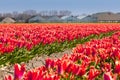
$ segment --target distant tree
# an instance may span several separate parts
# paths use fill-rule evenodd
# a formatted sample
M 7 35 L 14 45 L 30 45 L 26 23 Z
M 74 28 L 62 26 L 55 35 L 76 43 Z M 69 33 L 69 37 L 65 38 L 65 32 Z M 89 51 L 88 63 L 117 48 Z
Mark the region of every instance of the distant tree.
M 32 16 L 37 14 L 36 10 L 27 10 L 22 12 L 24 13 L 22 14 L 32 15 Z
M 2 21 L 4 17 L 3 16 L 1 12 L 0 14 L 0 21 Z
M 40 11 L 38 14 L 36 10 L 25 10 L 27 11 L 23 11 L 22 13 L 16 12 L 18 11 L 14 11 L 11 13 L 4 13 L 2 14 L 1 12 L 0 16 L 0 20 L 1 20 L 6 17 L 10 17 L 13 18 L 18 22 L 26 22 L 26 20 L 27 20 L 33 16 L 39 15 L 42 16 L 67 16 L 71 15 L 71 11 L 66 10 L 56 11 L 58 10 L 54 10 L 46 11 L 48 10 L 44 11 Z
M 19 14 L 17 11 L 13 11 L 12 16 L 12 17 L 17 18 Z
M 49 11 L 49 16 L 58 16 L 58 11 L 54 10 L 50 10 L 52 11 Z
M 49 11 L 41 11 L 37 14 L 43 16 L 67 16 L 71 15 L 71 11 L 65 10 L 58 11 L 56 10 L 51 10 Z
M 49 15 L 48 11 L 41 11 L 40 10 L 39 15 L 44 16 L 48 16 Z
M 59 11 L 59 15 L 63 16 L 67 16 L 71 15 L 71 11 L 65 10 L 61 10 L 63 11 Z
M 0 17 L 3 17 L 2 14 L 3 13 L 0 13 Z
M 12 17 L 12 14 L 10 13 L 3 13 L 3 17 Z
M 19 14 L 16 18 L 17 22 L 26 22 L 26 20 L 30 18 L 32 15 L 24 14 L 26 13 L 23 13 Z

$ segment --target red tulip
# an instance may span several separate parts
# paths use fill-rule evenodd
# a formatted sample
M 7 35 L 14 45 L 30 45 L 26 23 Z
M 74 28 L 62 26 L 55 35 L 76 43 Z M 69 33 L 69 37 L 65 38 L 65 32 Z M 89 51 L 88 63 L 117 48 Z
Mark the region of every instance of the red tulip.
M 111 64 L 110 63 L 106 63 L 104 62 L 102 66 L 101 64 L 101 68 L 103 72 L 110 72 L 111 70 Z
M 102 48 L 101 48 L 97 51 L 99 51 L 99 55 L 100 57 L 103 61 L 107 59 L 109 55 L 108 53 L 107 55 L 106 49 Z
M 120 61 L 115 61 L 115 71 L 114 69 L 115 73 L 116 73 L 120 74 Z
M 13 77 L 10 75 L 6 76 L 5 75 L 5 80 L 13 80 Z
M 74 65 L 72 72 L 74 74 L 79 76 L 83 76 L 86 72 L 86 68 L 84 66 Z
M 90 55 L 92 54 L 92 49 L 89 47 L 85 48 L 86 51 L 85 54 L 89 56 Z
M 92 80 L 96 78 L 100 73 L 100 71 L 94 68 L 96 67 L 92 66 L 91 66 L 89 71 L 88 78 L 90 80 Z
M 43 76 L 42 71 L 36 70 L 32 70 L 28 72 L 27 73 L 25 76 L 25 80 L 43 80 Z
M 73 49 L 73 51 L 71 52 L 76 53 L 82 53 L 84 50 L 82 45 L 80 44 L 78 45 L 77 46 L 77 47 Z
M 60 63 L 58 64 L 58 74 L 60 74 L 63 75 L 65 71 L 65 69 L 64 68 L 66 68 L 66 64 L 65 65 L 63 63 Z M 64 67 L 65 66 L 65 67 Z
M 43 80 L 60 80 L 60 76 L 53 74 L 49 74 L 46 76 L 44 76 Z
M 64 68 L 66 72 L 71 73 L 74 68 L 74 63 L 70 62 L 67 61 L 66 64 L 68 65 L 64 65 Z
M 45 60 L 45 64 L 46 68 L 52 68 L 56 65 L 55 64 L 54 60 L 52 60 L 48 58 L 48 59 Z
M 18 80 L 22 79 L 23 76 L 25 71 L 25 65 L 23 64 L 20 66 L 19 64 L 15 64 L 14 67 L 14 79 L 16 80 L 20 79 Z

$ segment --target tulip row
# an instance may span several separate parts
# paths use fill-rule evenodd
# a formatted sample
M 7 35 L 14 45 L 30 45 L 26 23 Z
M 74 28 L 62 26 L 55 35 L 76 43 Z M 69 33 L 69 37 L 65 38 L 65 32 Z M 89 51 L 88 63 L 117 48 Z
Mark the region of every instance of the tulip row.
M 1 24 L 0 33 L 0 55 L 0 65 L 4 65 L 14 63 L 18 63 L 30 60 L 32 58 L 38 54 L 44 54 L 42 53 L 49 55 L 55 52 L 59 52 L 64 50 L 66 48 L 71 48 L 75 46 L 76 44 L 80 43 L 80 44 L 88 41 L 93 38 L 101 38 L 106 36 L 110 36 L 114 31 L 120 30 L 119 24 L 8 24 Z M 11 53 L 9 54 L 4 54 L 6 53 Z
M 116 32 L 115 34 L 110 37 L 108 37 L 101 39 L 96 40 L 96 39 L 90 41 L 85 43 L 86 44 L 80 44 L 73 48 L 72 54 L 68 56 L 68 55 L 65 54 L 61 59 L 53 59 L 55 60 L 50 59 L 46 59 L 46 63 L 45 66 L 44 66 L 30 70 L 26 72 L 25 71 L 25 65 L 21 65 L 21 66 L 17 64 L 14 65 L 15 70 L 14 73 L 14 80 L 22 80 L 20 79 L 29 80 L 95 80 L 93 79 L 100 80 L 120 80 L 120 39 L 119 41 L 120 32 Z M 5 80 L 13 80 L 13 77 L 10 75 L 5 77 Z
M 86 24 L 88 25 L 82 24 L 19 24 L 9 24 L 3 25 L 5 24 L 1 25 L 0 26 L 0 50 L 1 54 L 8 53 L 12 52 L 15 48 L 22 48 L 24 47 L 28 49 L 26 50 L 31 50 L 32 48 L 40 43 L 44 45 L 46 44 L 50 44 L 56 42 L 63 42 L 67 40 L 70 41 L 75 39 L 82 38 L 88 36 L 92 34 L 98 34 L 110 31 L 116 30 L 120 30 L 120 28 L 118 24 Z

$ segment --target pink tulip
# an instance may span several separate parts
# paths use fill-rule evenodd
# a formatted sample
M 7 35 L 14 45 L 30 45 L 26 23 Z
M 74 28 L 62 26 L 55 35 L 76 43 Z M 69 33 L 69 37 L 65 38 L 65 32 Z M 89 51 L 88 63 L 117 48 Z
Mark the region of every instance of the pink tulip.
M 104 80 L 117 80 L 117 75 L 115 73 L 113 77 L 111 72 L 106 72 L 106 74 L 105 72 L 103 76 Z

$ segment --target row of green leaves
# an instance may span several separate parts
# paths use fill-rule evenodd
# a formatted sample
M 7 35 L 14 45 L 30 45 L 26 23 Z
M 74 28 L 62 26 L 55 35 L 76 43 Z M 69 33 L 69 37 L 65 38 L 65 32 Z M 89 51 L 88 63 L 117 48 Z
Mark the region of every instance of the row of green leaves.
M 56 42 L 55 42 L 51 44 L 42 45 L 41 43 L 33 48 L 31 48 L 33 49 L 29 51 L 25 48 L 20 48 L 22 49 L 17 48 L 11 53 L 7 53 L 3 55 L 0 55 L 0 67 L 7 65 L 13 64 L 16 63 L 26 62 L 33 58 L 33 57 L 42 55 L 43 54 L 49 55 L 56 52 L 61 52 L 65 50 L 66 48 L 68 49 L 72 48 L 76 46 L 76 44 L 82 44 L 86 42 L 91 40 L 92 39 L 100 39 L 104 37 L 110 36 L 114 33 L 112 30 L 111 32 L 103 33 L 102 33 L 99 35 L 92 34 L 92 35 L 85 37 L 81 39 L 79 38 L 80 39 L 75 39 L 71 41 L 65 41 L 60 43 Z

